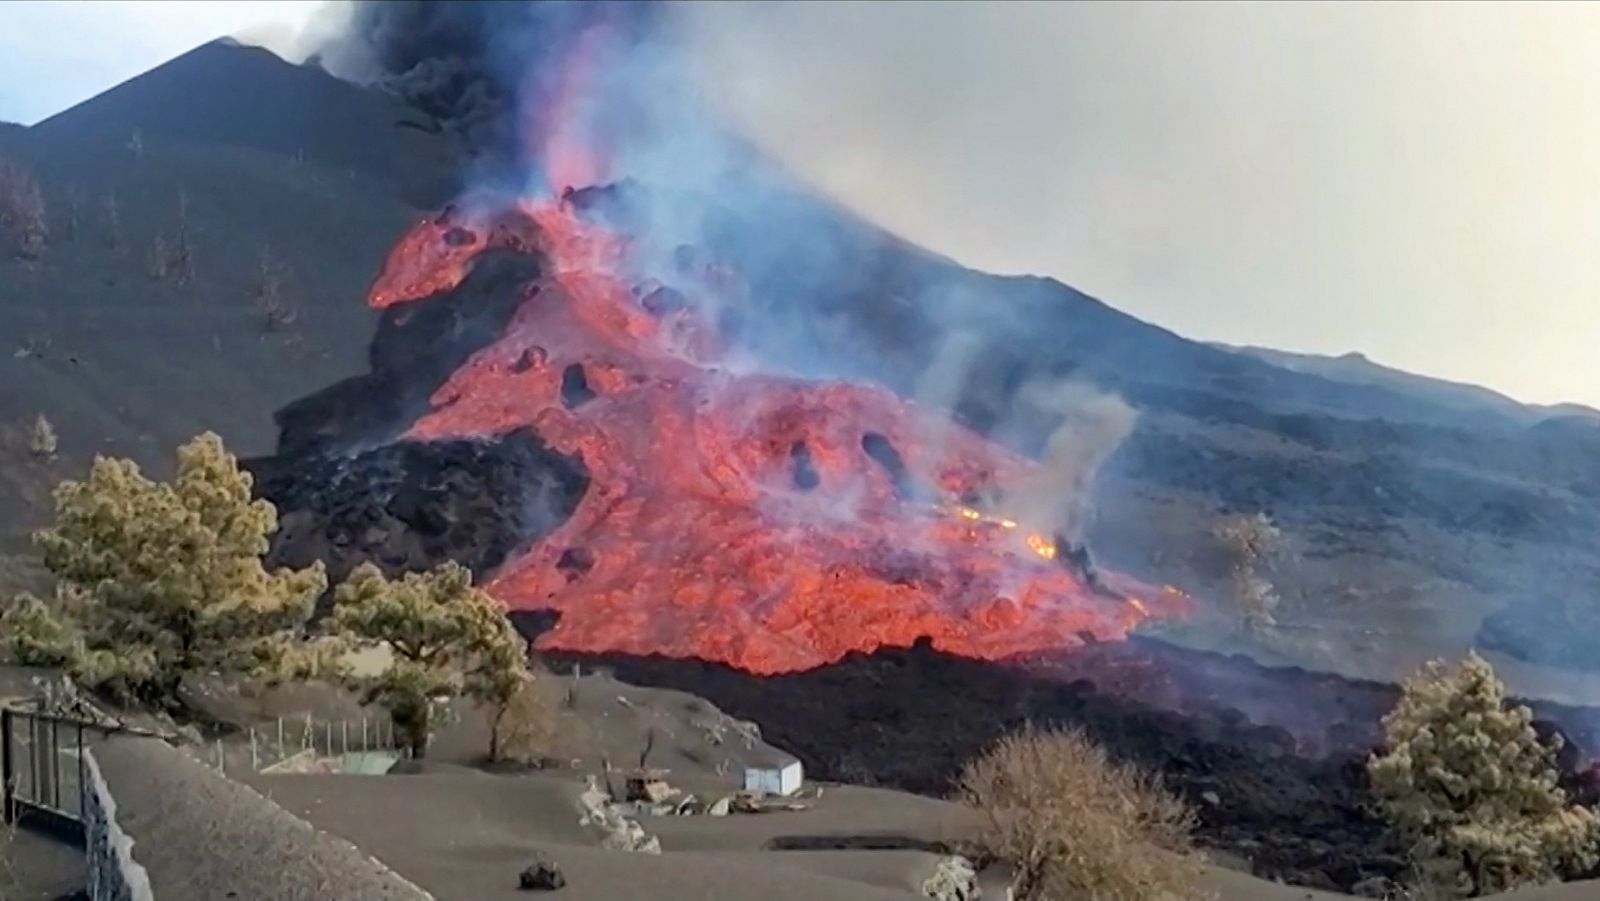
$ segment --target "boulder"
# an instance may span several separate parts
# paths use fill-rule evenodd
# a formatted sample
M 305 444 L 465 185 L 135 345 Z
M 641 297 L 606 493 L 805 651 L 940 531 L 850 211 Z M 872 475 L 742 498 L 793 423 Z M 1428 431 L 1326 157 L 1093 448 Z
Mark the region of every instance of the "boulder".
M 565 887 L 566 881 L 558 865 L 547 858 L 540 856 L 519 874 L 519 889 L 526 891 L 553 891 Z

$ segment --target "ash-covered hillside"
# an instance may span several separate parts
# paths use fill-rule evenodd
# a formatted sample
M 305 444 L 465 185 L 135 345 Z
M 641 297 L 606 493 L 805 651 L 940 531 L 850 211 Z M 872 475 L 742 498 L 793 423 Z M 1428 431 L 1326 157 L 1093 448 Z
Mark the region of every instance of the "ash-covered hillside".
M 313 69 L 289 66 L 266 51 L 220 42 L 206 45 L 33 127 L 0 130 L 0 161 L 38 192 L 40 215 L 32 250 L 16 225 L 0 230 L 0 426 L 0 517 L 5 523 L 0 552 L 18 554 L 53 481 L 84 468 L 95 453 L 129 455 L 160 470 L 168 465 L 174 444 L 205 428 L 219 431 L 242 453 L 267 453 L 276 443 L 273 410 L 332 381 L 364 369 L 372 318 L 362 306 L 345 301 L 360 294 L 395 231 L 454 191 L 454 168 L 447 144 L 419 130 L 399 126 L 410 112 L 382 94 L 361 90 Z M 29 453 L 23 428 L 42 413 L 60 436 L 57 460 L 42 460 Z
M 1554 611 L 1550 600 L 1585 599 L 1600 575 L 1600 559 L 1589 540 L 1600 524 L 1600 432 L 1562 419 L 1531 424 L 1519 416 L 1440 402 L 1426 392 L 1326 378 L 1183 339 L 1052 280 L 979 274 L 916 249 L 790 184 L 781 207 L 728 209 L 705 248 L 747 281 L 743 305 L 726 311 L 725 327 L 761 358 L 793 370 L 876 381 L 907 397 L 951 407 L 961 422 L 1033 454 L 1052 427 L 1048 410 L 1035 409 L 1030 385 L 1078 380 L 1120 395 L 1140 412 L 1134 432 L 1101 475 L 1089 545 L 1112 565 L 1219 599 L 1225 570 L 1209 530 L 1223 513 L 1266 511 L 1284 528 L 1298 557 L 1278 572 L 1288 636 L 1316 626 L 1317 636 L 1284 651 L 1388 675 L 1425 654 L 1457 650 L 1472 639 L 1484 614 L 1515 601 Z M 6 322 L 0 419 L 16 425 L 44 413 L 61 433 L 59 460 L 30 457 L 13 428 L 0 481 L 0 510 L 16 535 L 39 518 L 43 484 L 80 469 L 93 452 L 120 452 L 160 467 L 181 438 L 210 427 L 246 456 L 274 451 L 279 409 L 290 429 L 313 415 L 344 449 L 392 440 L 396 427 L 364 403 L 393 400 L 355 389 L 372 370 L 409 398 L 425 398 L 446 368 L 426 365 L 432 342 L 408 330 L 405 348 L 392 347 L 361 298 L 386 251 L 410 223 L 454 194 L 457 167 L 449 141 L 397 100 L 245 47 L 212 43 L 38 126 L 0 133 L 0 149 L 37 178 L 45 204 L 48 239 L 34 259 L 0 258 L 0 313 Z M 1555 625 L 1522 630 L 1514 645 L 1570 661 L 1583 652 L 1545 640 L 1571 633 Z M 762 232 L 807 237 L 756 247 L 738 236 Z

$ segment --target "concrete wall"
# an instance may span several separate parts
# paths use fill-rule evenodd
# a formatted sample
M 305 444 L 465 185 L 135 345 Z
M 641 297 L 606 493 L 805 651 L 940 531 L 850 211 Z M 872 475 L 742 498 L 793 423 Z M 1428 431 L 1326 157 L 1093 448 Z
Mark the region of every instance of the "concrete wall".
M 212 901 L 224 898 L 277 901 L 317 898 L 375 901 L 433 901 L 431 896 L 348 842 L 319 831 L 250 788 L 230 780 L 186 754 L 155 739 L 116 736 L 94 747 L 88 764 L 94 791 L 89 792 L 91 896 L 95 901 Z
M 154 897 L 147 873 L 134 859 L 132 853 L 133 842 L 118 825 L 116 804 L 92 751 L 85 750 L 85 768 L 88 784 L 84 787 L 82 815 L 85 823 L 88 870 L 88 890 L 91 901 L 153 901 Z

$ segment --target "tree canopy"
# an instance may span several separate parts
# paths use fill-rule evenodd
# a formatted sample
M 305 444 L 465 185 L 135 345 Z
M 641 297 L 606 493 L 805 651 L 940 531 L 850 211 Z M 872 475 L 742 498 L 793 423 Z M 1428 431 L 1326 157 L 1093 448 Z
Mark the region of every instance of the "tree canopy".
M 370 563 L 360 567 L 336 590 L 332 633 L 359 648 L 386 648 L 391 660 L 376 672 L 350 674 L 349 681 L 370 701 L 388 706 L 398 730 L 407 736 L 413 756 L 423 756 L 432 730 L 432 700 L 465 695 L 503 710 L 531 678 L 527 662 L 527 646 L 506 618 L 503 606 L 472 583 L 471 572 L 456 563 L 448 562 L 424 573 L 408 573 L 393 581 Z M 498 755 L 498 716 L 491 738 L 491 757 Z
M 64 482 L 55 490 L 56 522 L 35 536 L 46 566 L 59 582 L 55 605 L 23 597 L 7 612 L 9 649 L 24 663 L 52 657 L 70 667 L 81 680 L 139 701 L 175 706 L 181 681 L 189 673 L 214 671 L 276 673 L 294 649 L 295 632 L 306 623 L 327 583 L 320 563 L 306 570 L 267 570 L 262 560 L 277 525 L 275 508 L 268 501 L 251 499 L 252 480 L 215 434 L 205 433 L 179 448 L 176 474 L 170 482 L 151 481 L 131 460 L 96 457 L 86 480 Z

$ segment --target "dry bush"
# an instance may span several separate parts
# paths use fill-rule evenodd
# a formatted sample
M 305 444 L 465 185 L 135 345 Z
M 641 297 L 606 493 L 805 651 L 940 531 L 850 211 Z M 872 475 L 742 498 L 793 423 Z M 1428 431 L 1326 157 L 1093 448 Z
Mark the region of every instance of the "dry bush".
M 1029 728 L 999 740 L 963 771 L 958 790 L 961 799 L 981 813 L 984 824 L 979 840 L 986 852 L 1011 864 L 1015 871 L 1014 890 L 1017 901 L 1057 901 L 1068 898 L 1089 901 L 1171 901 L 1208 897 L 1194 885 L 1199 869 L 1191 838 L 1195 815 L 1184 803 L 1164 791 L 1155 777 L 1134 767 L 1110 761 L 1104 750 L 1077 731 L 1043 731 Z
M 0 225 L 11 237 L 14 255 L 23 260 L 36 260 L 43 253 L 48 237 L 44 201 L 37 181 L 30 170 L 14 160 L 0 156 Z
M 289 283 L 292 274 L 287 263 L 277 258 L 268 247 L 263 247 L 254 276 L 250 293 L 250 300 L 261 319 L 265 331 L 274 332 L 286 329 L 298 319 L 298 308 L 290 299 Z
M 1525 706 L 1507 706 L 1504 687 L 1489 664 L 1473 653 L 1454 670 L 1434 661 L 1406 683 L 1399 705 L 1384 718 L 1385 748 L 1368 763 L 1369 778 L 1381 810 L 1408 849 L 1419 883 L 1452 897 L 1464 897 L 1554 881 L 1564 872 L 1581 871 L 1596 864 L 1600 827 L 1593 811 L 1571 804 L 1559 786 L 1555 756 L 1561 745 L 1542 743 L 1532 726 L 1532 712 Z

